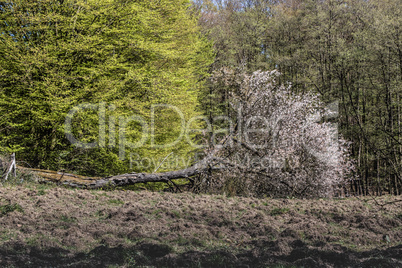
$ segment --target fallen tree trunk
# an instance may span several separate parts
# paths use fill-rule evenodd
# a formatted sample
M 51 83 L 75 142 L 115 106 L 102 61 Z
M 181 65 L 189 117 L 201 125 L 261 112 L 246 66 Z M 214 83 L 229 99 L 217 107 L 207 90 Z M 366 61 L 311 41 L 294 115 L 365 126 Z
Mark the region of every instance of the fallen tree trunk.
M 188 168 L 180 170 L 160 173 L 129 173 L 113 176 L 103 178 L 101 177 L 89 177 L 66 173 L 46 170 L 34 169 L 29 169 L 39 176 L 47 181 L 55 182 L 61 184 L 76 188 L 97 189 L 105 187 L 114 187 L 131 185 L 139 183 L 158 182 L 163 182 L 168 183 L 175 179 L 188 178 L 206 171 L 211 168 L 212 158 L 202 161 Z

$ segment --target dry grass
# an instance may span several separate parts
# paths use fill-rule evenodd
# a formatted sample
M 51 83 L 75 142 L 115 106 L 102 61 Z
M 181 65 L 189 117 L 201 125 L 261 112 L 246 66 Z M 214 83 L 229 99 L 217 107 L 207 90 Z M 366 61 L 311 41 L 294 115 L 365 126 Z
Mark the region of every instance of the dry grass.
M 98 191 L 76 190 L 30 183 L 22 186 L 8 186 L 0 188 L 0 209 L 7 213 L 0 213 L 0 266 L 65 267 L 107 267 L 111 265 L 135 267 L 145 265 L 161 267 L 234 267 L 265 267 L 276 264 L 312 267 L 356 267 L 360 266 L 383 267 L 402 265 L 402 203 L 389 204 L 381 210 L 372 199 L 361 200 L 353 199 L 332 200 L 260 199 L 236 197 L 230 198 L 212 195 L 196 195 L 189 193 L 176 194 L 141 191 Z M 395 197 L 386 196 L 377 199 L 379 203 L 395 200 Z

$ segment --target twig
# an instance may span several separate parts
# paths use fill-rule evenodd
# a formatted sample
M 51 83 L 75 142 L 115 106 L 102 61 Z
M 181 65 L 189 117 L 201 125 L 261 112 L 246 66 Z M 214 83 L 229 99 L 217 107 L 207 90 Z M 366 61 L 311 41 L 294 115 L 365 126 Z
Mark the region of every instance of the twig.
M 377 205 L 383 207 L 383 205 L 379 204 L 375 198 L 371 195 L 369 191 L 366 192 L 369 194 L 369 195 L 374 201 Z
M 402 202 L 402 199 L 398 200 L 396 200 L 388 202 L 381 204 L 368 192 L 368 194 L 371 198 L 376 204 L 376 205 L 381 207 L 382 210 L 386 205 L 394 204 L 395 203 Z
M 402 198 L 401 200 L 397 200 L 388 202 L 381 205 L 383 206 L 395 203 L 402 202 Z
M 168 179 L 169 183 L 170 182 L 175 186 L 176 190 L 177 190 L 181 193 L 183 192 L 181 190 L 172 180 Z
M 28 168 L 32 168 L 32 167 L 28 162 L 24 161 L 16 161 L 17 164 L 17 162 L 20 163 L 24 163 L 30 167 Z
M 64 168 L 62 171 L 61 169 L 62 174 L 60 178 L 61 179 L 58 179 L 57 183 L 59 184 L 61 181 L 65 173 L 65 172 Z
M 154 171 L 153 173 L 155 173 L 160 167 L 164 162 L 173 152 L 172 152 L 166 156 L 160 164 Z

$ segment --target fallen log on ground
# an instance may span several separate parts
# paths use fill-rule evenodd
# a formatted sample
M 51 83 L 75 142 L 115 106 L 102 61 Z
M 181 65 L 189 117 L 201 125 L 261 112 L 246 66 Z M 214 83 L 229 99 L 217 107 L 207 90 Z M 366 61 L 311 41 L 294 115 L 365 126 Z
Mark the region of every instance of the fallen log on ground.
M 28 169 L 47 181 L 49 181 L 76 188 L 97 189 L 107 187 L 115 187 L 133 185 L 139 183 L 158 182 L 173 183 L 172 180 L 177 179 L 189 178 L 193 176 L 201 173 L 211 168 L 212 159 L 204 160 L 188 168 L 180 170 L 160 173 L 129 173 L 106 177 L 90 177 L 67 173 L 63 172 L 37 169 Z

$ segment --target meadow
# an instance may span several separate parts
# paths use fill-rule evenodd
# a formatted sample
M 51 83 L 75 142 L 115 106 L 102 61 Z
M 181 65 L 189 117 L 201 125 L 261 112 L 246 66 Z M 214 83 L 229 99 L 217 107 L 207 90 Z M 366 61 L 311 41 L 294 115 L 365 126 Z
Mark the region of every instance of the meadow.
M 402 263 L 402 209 L 399 197 L 392 196 L 372 197 L 353 197 L 337 199 L 286 199 L 231 197 L 220 195 L 204 195 L 185 192 L 180 193 L 141 191 L 129 191 L 79 190 L 48 184 L 31 183 L 3 185 L 0 189 L 0 266 L 5 267 L 202 267 L 400 267 Z

